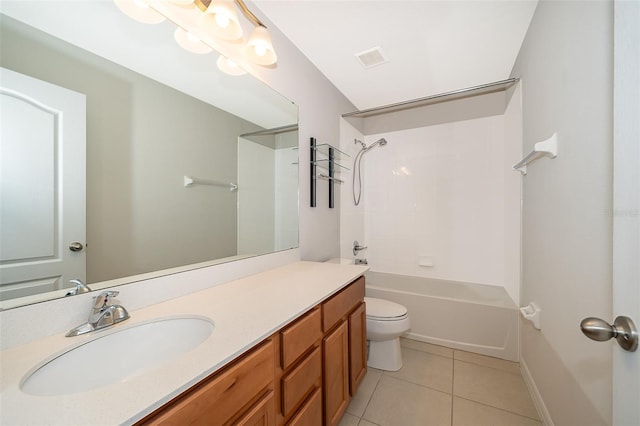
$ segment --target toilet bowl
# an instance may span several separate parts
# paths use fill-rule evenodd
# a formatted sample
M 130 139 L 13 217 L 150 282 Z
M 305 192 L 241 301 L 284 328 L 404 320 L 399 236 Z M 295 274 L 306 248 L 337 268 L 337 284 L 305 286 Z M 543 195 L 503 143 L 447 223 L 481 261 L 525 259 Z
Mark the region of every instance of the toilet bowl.
M 400 343 L 399 337 L 410 329 L 410 321 L 406 307 L 393 302 L 377 298 L 365 297 L 366 309 L 366 315 L 367 339 L 369 342 L 369 349 L 367 365 L 373 368 L 389 371 L 398 371 L 402 366 L 402 361 Z

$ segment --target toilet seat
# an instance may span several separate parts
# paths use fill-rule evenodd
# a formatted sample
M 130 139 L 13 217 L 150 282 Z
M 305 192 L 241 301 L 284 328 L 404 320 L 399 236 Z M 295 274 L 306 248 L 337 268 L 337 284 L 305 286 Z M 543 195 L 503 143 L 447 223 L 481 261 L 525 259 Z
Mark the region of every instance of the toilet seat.
M 400 321 L 408 317 L 407 308 L 399 304 L 386 300 L 375 298 L 365 297 L 366 309 L 366 318 L 371 320 L 380 321 Z

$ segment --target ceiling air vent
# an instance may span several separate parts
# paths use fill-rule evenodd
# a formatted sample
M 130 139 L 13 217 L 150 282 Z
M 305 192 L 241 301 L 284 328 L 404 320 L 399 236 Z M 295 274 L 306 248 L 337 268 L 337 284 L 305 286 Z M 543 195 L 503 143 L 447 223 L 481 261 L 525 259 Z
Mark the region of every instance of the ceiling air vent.
M 388 62 L 388 60 L 380 47 L 376 47 L 354 54 L 360 62 L 364 68 L 371 68 Z

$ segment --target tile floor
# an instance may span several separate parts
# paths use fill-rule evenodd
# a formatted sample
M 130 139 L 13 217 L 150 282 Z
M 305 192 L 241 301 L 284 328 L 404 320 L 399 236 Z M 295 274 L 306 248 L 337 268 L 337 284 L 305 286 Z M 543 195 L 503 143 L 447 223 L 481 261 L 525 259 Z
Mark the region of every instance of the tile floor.
M 541 426 L 533 403 L 522 377 L 517 363 L 401 338 L 403 366 L 398 372 L 386 372 L 370 368 L 341 421 L 339 426 L 463 426 Z

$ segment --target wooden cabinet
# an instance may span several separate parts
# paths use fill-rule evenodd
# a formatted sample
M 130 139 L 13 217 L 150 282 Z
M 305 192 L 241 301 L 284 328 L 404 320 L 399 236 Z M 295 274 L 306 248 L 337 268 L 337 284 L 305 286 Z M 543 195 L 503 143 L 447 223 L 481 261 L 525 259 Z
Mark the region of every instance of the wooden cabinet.
M 276 373 L 281 379 L 276 381 L 279 385 L 279 411 L 277 415 L 278 423 L 284 423 L 299 422 L 308 417 L 314 410 L 308 404 L 316 402 L 309 397 L 322 388 L 322 359 L 321 340 L 323 335 L 322 326 L 321 309 L 317 306 L 308 313 L 283 329 L 280 334 L 281 369 Z M 322 413 L 320 412 L 320 423 L 322 420 Z M 300 415 L 303 411 L 307 415 Z
M 321 318 L 321 310 L 315 307 L 313 310 L 297 320 L 292 324 L 286 327 L 281 333 L 281 358 L 282 368 L 285 369 L 291 366 L 293 362 L 310 349 L 322 337 Z
M 282 378 L 282 402 L 283 414 L 285 418 L 290 417 L 307 396 L 321 387 L 322 367 L 322 350 L 317 346 L 312 353 L 308 356 L 291 371 Z
M 349 383 L 351 396 L 353 396 L 358 388 L 366 373 L 367 369 L 366 342 L 366 316 L 365 303 L 361 302 L 358 306 L 348 317 L 349 351 Z
M 274 424 L 273 393 L 275 354 L 273 340 L 268 340 L 220 372 L 205 380 L 138 423 L 145 425 L 225 425 L 242 421 L 247 425 L 263 424 L 268 425 Z
M 360 277 L 352 283 L 333 296 L 322 304 L 323 322 L 323 330 L 325 333 L 331 329 L 337 323 L 345 319 L 346 315 L 364 300 L 365 288 L 365 282 L 364 277 Z
M 348 379 L 348 328 L 347 323 L 343 321 L 336 329 L 323 339 L 324 365 L 324 408 L 325 421 L 327 425 L 337 425 L 345 411 L 349 402 L 350 398 Z
M 274 426 L 274 394 L 271 390 L 262 400 L 255 404 L 253 408 L 240 419 L 236 422 L 238 426 Z
M 317 389 L 309 398 L 302 407 L 296 414 L 287 424 L 287 426 L 322 426 L 323 413 L 322 410 L 322 394 L 321 389 Z
M 325 424 L 330 425 L 338 424 L 351 398 L 355 393 L 366 372 L 366 316 L 364 304 L 364 278 L 361 277 L 322 304 L 323 320 L 323 328 L 326 336 L 323 340 L 323 368 L 324 414 Z
M 315 307 L 230 364 L 137 423 L 143 425 L 273 426 L 278 425 L 308 426 L 337 425 L 366 372 L 366 318 L 364 303 L 364 278 L 359 278 L 323 303 Z

